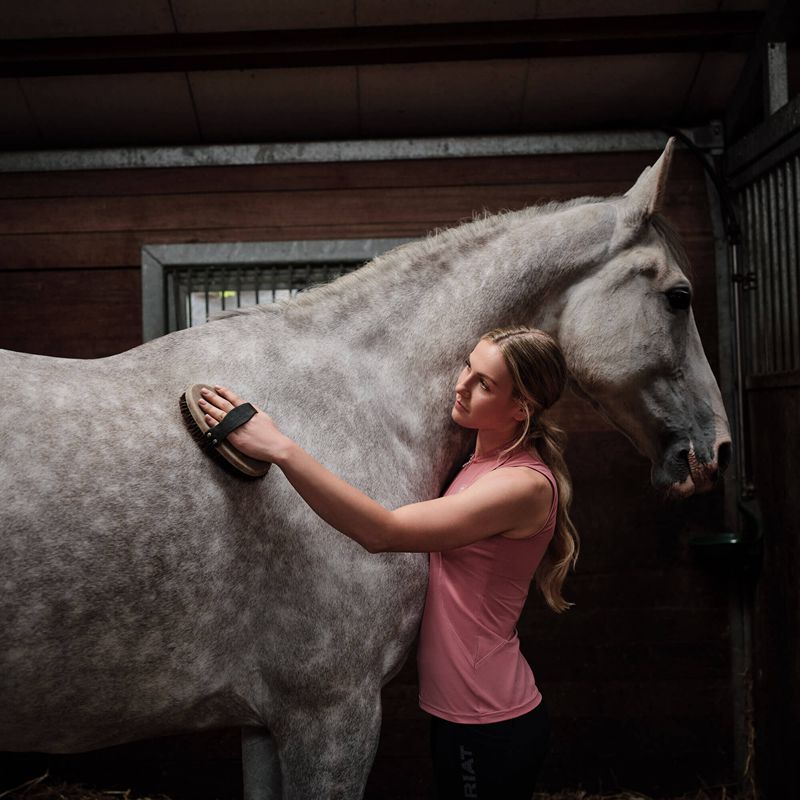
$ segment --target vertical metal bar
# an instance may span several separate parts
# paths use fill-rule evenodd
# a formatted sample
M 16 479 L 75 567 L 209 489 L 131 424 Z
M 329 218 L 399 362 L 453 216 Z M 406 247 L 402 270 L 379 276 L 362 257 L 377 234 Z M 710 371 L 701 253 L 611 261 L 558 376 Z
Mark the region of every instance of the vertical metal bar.
M 767 45 L 765 77 L 766 82 L 765 93 L 765 110 L 767 117 L 782 107 L 787 104 L 789 98 L 788 91 L 788 73 L 787 50 L 786 42 L 769 42 Z
M 209 298 L 210 288 L 210 270 L 207 265 L 204 271 L 204 287 L 205 309 L 205 321 L 208 321 L 210 310 Z
M 188 265 L 186 272 L 187 276 L 186 291 L 186 307 L 187 311 L 186 315 L 187 319 L 187 328 L 191 328 L 193 324 L 192 303 L 192 279 L 193 267 Z
M 749 447 L 745 439 L 745 419 L 746 415 L 744 385 L 746 376 L 742 349 L 741 324 L 742 320 L 741 307 L 741 300 L 743 292 L 743 284 L 735 279 L 734 284 L 733 299 L 734 335 L 734 352 L 736 383 L 736 397 L 737 407 L 735 416 L 736 422 L 736 441 L 738 445 L 735 450 L 739 480 L 740 493 L 744 492 L 748 483 L 748 473 L 747 454 Z M 741 276 L 739 264 L 739 247 L 735 244 L 730 247 L 731 272 L 734 278 Z
M 164 329 L 161 333 L 165 334 L 171 332 L 170 323 L 170 315 L 171 315 L 169 298 L 170 296 L 169 286 L 170 276 L 170 271 L 165 268 L 163 272 L 163 310 Z
M 288 278 L 289 294 L 289 298 L 292 298 L 294 296 L 293 292 L 296 293 L 294 285 L 294 279 L 293 264 L 289 262 L 288 267 Z
M 766 294 L 768 301 L 768 314 L 765 321 L 768 340 L 767 348 L 768 360 L 767 373 L 773 373 L 779 370 L 777 348 L 779 316 L 779 299 L 777 295 L 778 281 L 778 257 L 776 219 L 777 215 L 776 202 L 777 189 L 774 171 L 770 171 L 766 176 L 767 194 L 768 201 L 767 208 L 768 224 L 765 232 L 768 245 L 768 257 L 769 283 Z
M 763 252 L 763 240 L 761 234 L 762 227 L 761 220 L 764 209 L 762 198 L 761 183 L 757 179 L 754 183 L 753 206 L 753 220 L 754 224 L 751 234 L 753 262 L 752 266 L 756 282 L 752 292 L 751 304 L 753 324 L 753 344 L 751 368 L 751 375 L 758 374 L 762 371 L 762 346 L 761 329 L 763 284 L 765 279 L 762 266 Z
M 761 178 L 758 182 L 759 191 L 758 202 L 758 229 L 757 233 L 759 249 L 758 308 L 758 349 L 759 353 L 758 374 L 761 375 L 769 371 L 769 326 L 770 312 L 769 237 L 769 187 L 765 178 Z
M 755 354 L 757 343 L 755 326 L 756 310 L 756 291 L 748 291 L 746 295 L 742 295 L 740 303 L 742 307 L 741 313 L 744 319 L 745 330 L 743 347 L 745 368 L 748 374 L 753 374 L 755 370 Z M 756 268 L 755 239 L 753 232 L 755 225 L 755 187 L 751 184 L 746 187 L 744 194 L 745 201 L 744 250 L 742 262 L 747 272 L 755 273 Z
M 310 263 L 306 263 L 305 268 L 305 285 L 302 289 L 306 290 L 311 287 L 313 278 L 312 277 L 312 266 Z
M 259 298 L 260 294 L 260 282 L 262 271 L 262 266 L 257 264 L 254 268 L 254 282 L 255 302 L 257 306 L 261 300 Z
M 767 207 L 766 205 L 767 224 L 764 232 L 767 249 L 766 269 L 769 281 L 765 287 L 765 297 L 767 304 L 767 312 L 765 316 L 766 350 L 766 373 L 772 373 L 776 371 L 776 342 L 777 298 L 775 294 L 777 281 L 777 254 L 775 228 L 775 219 L 776 215 L 775 200 L 776 190 L 774 173 L 768 173 L 765 177 Z
M 788 247 L 789 251 L 789 276 L 790 280 L 789 293 L 793 305 L 791 317 L 790 339 L 792 343 L 793 354 L 792 359 L 792 369 L 800 369 L 800 302 L 800 156 L 796 156 L 791 162 L 791 169 L 787 184 L 790 190 L 787 206 L 788 215 L 787 228 L 789 235 Z
M 760 182 L 762 187 L 763 217 L 761 230 L 759 235 L 763 245 L 763 286 L 762 295 L 763 307 L 761 323 L 763 360 L 760 372 L 768 374 L 771 370 L 771 359 L 772 287 L 771 267 L 772 263 L 772 253 L 770 231 L 771 222 L 770 207 L 770 200 L 771 196 L 768 176 L 764 175 Z
M 180 273 L 179 269 L 175 269 L 172 273 L 172 292 L 173 300 L 174 322 L 174 328 L 171 330 L 178 330 L 181 326 L 180 311 L 181 307 L 180 300 L 180 288 L 179 284 Z
M 220 289 L 219 291 L 222 311 L 226 310 L 225 292 L 227 285 L 227 271 L 225 267 L 217 267 L 217 274 L 219 275 Z
M 777 202 L 777 221 L 779 280 L 780 310 L 780 322 L 778 340 L 778 347 L 780 358 L 780 371 L 787 371 L 791 360 L 789 336 L 791 309 L 791 300 L 788 293 L 788 277 L 787 246 L 788 232 L 786 224 L 786 196 L 787 190 L 785 165 L 780 165 L 776 168 Z
M 241 265 L 236 265 L 236 304 L 237 308 L 241 308 L 241 288 L 242 284 L 241 279 Z

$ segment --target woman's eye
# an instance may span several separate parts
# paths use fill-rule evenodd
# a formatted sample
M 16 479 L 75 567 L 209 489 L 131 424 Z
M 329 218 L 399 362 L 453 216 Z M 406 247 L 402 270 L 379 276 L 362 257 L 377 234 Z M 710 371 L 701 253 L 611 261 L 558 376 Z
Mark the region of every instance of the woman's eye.
M 489 387 L 487 383 L 486 382 L 481 380 L 480 383 L 480 385 L 483 389 L 488 391 Z
M 465 359 L 464 362 L 464 366 L 468 369 L 472 368 L 468 359 Z

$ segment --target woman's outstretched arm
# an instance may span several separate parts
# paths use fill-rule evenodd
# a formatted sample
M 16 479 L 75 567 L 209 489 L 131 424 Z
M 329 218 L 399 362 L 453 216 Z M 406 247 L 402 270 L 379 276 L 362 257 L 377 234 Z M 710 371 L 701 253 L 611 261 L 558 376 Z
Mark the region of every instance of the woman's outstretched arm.
M 500 468 L 484 476 L 462 493 L 407 505 L 394 510 L 389 510 L 333 473 L 278 430 L 269 416 L 260 410 L 252 419 L 229 435 L 228 439 L 234 447 L 255 458 L 271 462 L 280 468 L 303 499 L 323 520 L 370 551 L 430 552 L 455 548 L 493 535 L 538 528 L 544 521 L 549 510 L 551 489 L 546 478 L 529 469 Z M 244 402 L 229 389 L 215 386 L 216 393 L 205 393 L 207 420 L 213 427 L 230 409 Z

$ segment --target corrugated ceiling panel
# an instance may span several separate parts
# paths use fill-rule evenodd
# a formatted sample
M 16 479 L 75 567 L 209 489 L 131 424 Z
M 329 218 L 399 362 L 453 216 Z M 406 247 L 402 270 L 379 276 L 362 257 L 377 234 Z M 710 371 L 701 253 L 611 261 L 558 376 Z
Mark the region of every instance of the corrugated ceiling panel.
M 134 3 L 100 0 L 4 0 L 0 14 L 0 38 L 42 38 L 87 36 L 156 34 L 173 33 L 174 27 L 168 0 L 138 0 Z
M 204 141 L 254 141 L 287 138 L 350 138 L 358 135 L 358 113 L 356 67 L 341 68 L 206 72 L 189 74 Z
M 40 145 L 41 139 L 34 120 L 28 109 L 20 82 L 15 79 L 2 79 L 0 83 L 0 107 L 2 111 L 0 115 L 0 147 L 20 144 L 24 146 L 34 148 Z
M 607 128 L 622 124 L 639 125 L 644 119 L 650 124 L 677 119 L 692 80 L 698 61 L 697 54 L 659 54 L 626 56 L 549 59 L 531 59 L 524 110 L 524 124 L 528 130 L 551 130 L 580 129 L 588 127 Z
M 107 75 L 25 79 L 23 87 L 39 125 L 51 146 L 130 143 L 145 144 L 180 141 L 195 142 L 199 138 L 186 79 L 183 74 L 148 74 L 144 75 Z
M 427 64 L 370 66 L 359 68 L 362 129 L 365 135 L 416 135 L 435 134 L 456 130 L 466 133 L 494 131 L 501 132 L 519 130 L 521 105 L 524 94 L 525 60 L 458 62 Z
M 242 30 L 296 29 L 352 26 L 355 22 L 353 0 L 304 0 L 300 2 L 289 0 L 224 0 L 171 0 L 178 29 L 181 33 Z
M 702 58 L 699 70 L 686 102 L 683 116 L 689 119 L 706 120 L 715 115 L 723 115 L 747 57 L 745 53 L 705 53 Z

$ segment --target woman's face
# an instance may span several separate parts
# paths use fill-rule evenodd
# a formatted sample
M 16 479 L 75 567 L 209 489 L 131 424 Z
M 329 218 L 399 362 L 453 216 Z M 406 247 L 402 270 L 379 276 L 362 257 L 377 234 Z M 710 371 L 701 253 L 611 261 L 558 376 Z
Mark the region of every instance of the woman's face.
M 481 339 L 467 358 L 456 385 L 456 398 L 451 413 L 452 419 L 462 427 L 480 430 L 508 431 L 509 437 L 513 435 L 520 422 L 525 419 L 525 412 L 518 399 L 513 397 L 513 381 L 501 351 L 494 343 Z

